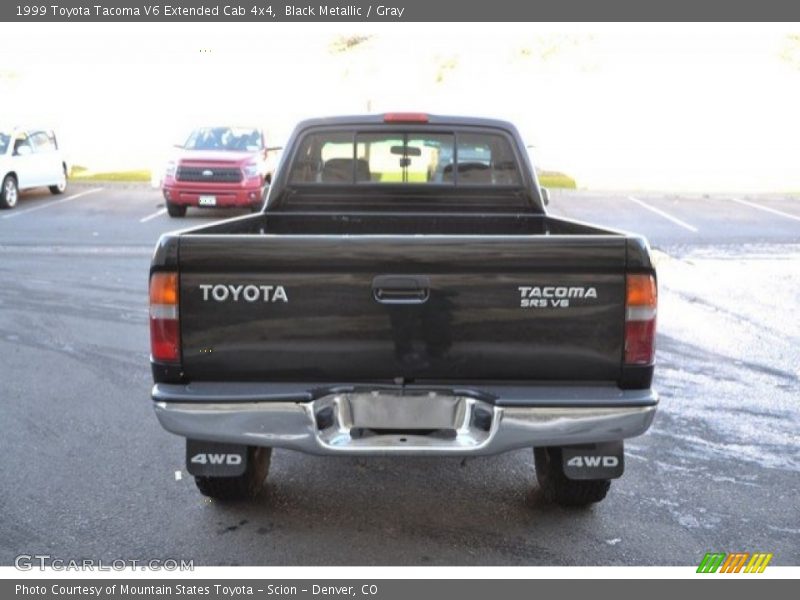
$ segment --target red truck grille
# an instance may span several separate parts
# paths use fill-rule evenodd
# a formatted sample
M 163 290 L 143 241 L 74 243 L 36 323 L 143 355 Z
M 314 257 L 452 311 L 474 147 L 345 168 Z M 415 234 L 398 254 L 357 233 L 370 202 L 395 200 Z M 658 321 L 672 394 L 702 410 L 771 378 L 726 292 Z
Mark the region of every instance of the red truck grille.
M 225 167 L 214 167 L 178 166 L 176 173 L 176 177 L 177 181 L 194 182 L 233 183 L 239 183 L 242 179 L 242 173 L 239 168 Z

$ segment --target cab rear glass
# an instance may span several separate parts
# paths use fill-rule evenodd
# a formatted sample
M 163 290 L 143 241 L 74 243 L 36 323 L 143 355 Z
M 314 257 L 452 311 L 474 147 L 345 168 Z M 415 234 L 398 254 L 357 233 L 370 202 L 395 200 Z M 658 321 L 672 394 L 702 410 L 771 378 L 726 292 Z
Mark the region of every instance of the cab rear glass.
M 324 130 L 306 134 L 301 140 L 290 169 L 289 185 L 340 184 L 353 185 L 405 184 L 410 185 L 517 187 L 523 184 L 519 165 L 507 136 L 495 132 L 381 131 Z

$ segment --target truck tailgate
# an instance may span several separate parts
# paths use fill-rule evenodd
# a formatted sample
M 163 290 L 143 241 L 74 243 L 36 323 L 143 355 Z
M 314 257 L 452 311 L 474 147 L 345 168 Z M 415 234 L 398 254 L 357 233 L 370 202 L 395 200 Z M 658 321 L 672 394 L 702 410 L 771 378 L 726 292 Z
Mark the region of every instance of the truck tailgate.
M 609 381 L 619 378 L 623 348 L 626 249 L 624 237 L 611 235 L 355 235 L 188 235 L 180 236 L 180 305 L 183 367 L 188 380 L 294 381 L 488 380 Z

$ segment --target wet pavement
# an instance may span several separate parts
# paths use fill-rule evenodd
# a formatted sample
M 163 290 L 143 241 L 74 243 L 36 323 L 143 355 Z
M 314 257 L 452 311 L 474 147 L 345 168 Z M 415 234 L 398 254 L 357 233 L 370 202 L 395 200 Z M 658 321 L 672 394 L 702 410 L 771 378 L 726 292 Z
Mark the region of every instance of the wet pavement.
M 655 249 L 660 289 L 657 386 L 663 400 L 652 430 L 626 444 L 626 472 L 603 503 L 587 510 L 566 510 L 546 504 L 538 493 L 530 450 L 473 460 L 420 458 L 323 458 L 276 450 L 267 487 L 254 503 L 225 505 L 202 498 L 183 468 L 183 441 L 161 430 L 150 408 L 146 288 L 150 252 L 160 232 L 244 213 L 191 211 L 183 222 L 166 217 L 157 192 L 138 187 L 117 186 L 56 204 L 48 193 L 27 194 L 14 212 L 0 211 L 0 397 L 3 403 L 0 431 L 4 456 L 0 468 L 0 564 L 11 564 L 18 553 L 46 553 L 62 558 L 186 558 L 198 564 L 284 565 L 295 564 L 535 565 L 696 564 L 707 551 L 773 552 L 773 564 L 800 563 L 800 330 L 800 199 L 790 196 L 723 196 L 554 192 L 551 210 L 558 215 L 644 233 Z

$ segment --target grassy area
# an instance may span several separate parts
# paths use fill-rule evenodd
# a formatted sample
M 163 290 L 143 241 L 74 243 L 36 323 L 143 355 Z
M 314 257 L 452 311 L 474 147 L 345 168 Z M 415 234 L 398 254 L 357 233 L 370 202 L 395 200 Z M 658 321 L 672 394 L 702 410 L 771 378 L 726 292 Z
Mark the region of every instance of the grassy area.
M 576 181 L 571 177 L 563 173 L 552 171 L 540 171 L 538 174 L 540 185 L 549 188 L 560 188 L 577 189 Z M 399 172 L 393 172 L 391 173 L 379 173 L 377 180 L 383 182 L 400 182 L 403 175 Z M 427 172 L 408 172 L 408 182 L 414 183 L 427 182 Z
M 118 182 L 151 182 L 151 171 L 148 169 L 143 169 L 120 171 L 94 172 L 82 166 L 74 165 L 70 172 L 70 178 L 75 181 L 95 181 Z
M 77 181 L 90 181 L 95 182 L 99 181 L 116 182 L 151 182 L 151 171 L 147 169 L 140 169 L 120 171 L 94 172 L 82 166 L 74 165 L 70 172 L 70 179 Z M 573 189 L 577 187 L 574 179 L 566 174 L 554 171 L 540 171 L 538 175 L 540 184 L 545 187 L 552 188 L 564 188 Z M 379 180 L 386 182 L 401 181 L 401 173 L 381 173 Z M 423 172 L 409 172 L 409 182 L 424 182 L 428 176 Z
M 543 187 L 552 188 L 561 188 L 576 189 L 576 181 L 571 177 L 562 173 L 554 171 L 540 171 L 538 174 L 539 182 Z
M 373 181 L 378 181 L 382 183 L 402 183 L 402 172 L 398 171 L 393 172 L 373 173 L 374 177 Z M 407 182 L 412 183 L 424 183 L 428 181 L 428 173 L 425 171 L 409 171 L 407 174 Z

